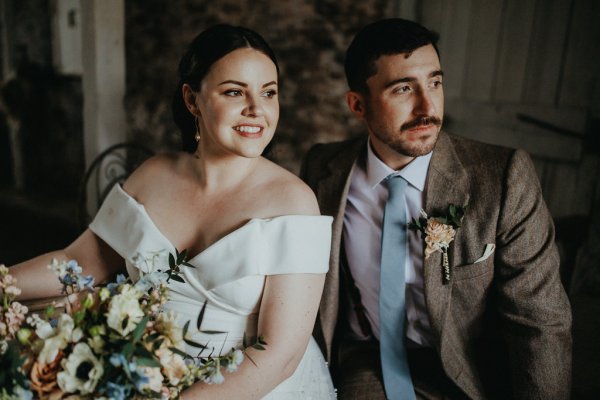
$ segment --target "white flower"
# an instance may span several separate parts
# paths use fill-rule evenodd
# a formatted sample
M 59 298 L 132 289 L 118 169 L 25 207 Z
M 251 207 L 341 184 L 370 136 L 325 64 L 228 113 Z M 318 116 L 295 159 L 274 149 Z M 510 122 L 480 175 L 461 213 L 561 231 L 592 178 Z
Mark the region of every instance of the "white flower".
M 224 382 L 224 377 L 221 372 L 220 368 L 215 368 L 204 380 L 206 383 L 211 384 L 220 384 Z
M 12 296 L 17 296 L 21 294 L 21 289 L 13 285 L 6 287 L 4 290 L 5 293 Z
M 138 366 L 136 371 L 142 376 L 148 379 L 148 382 L 143 383 L 138 386 L 138 390 L 141 391 L 150 390 L 156 392 L 161 392 L 162 388 L 163 377 L 161 373 L 160 368 L 154 367 Z
M 57 275 L 60 277 L 64 276 L 66 272 L 67 266 L 67 262 L 63 261 L 58 261 L 58 260 L 54 258 L 51 260 L 51 264 L 48 265 L 48 269 L 52 270 Z
M 138 291 L 130 287 L 130 285 L 124 285 L 123 289 L 121 293 L 113 297 L 110 303 L 108 313 L 106 314 L 108 326 L 118 332 L 123 336 L 125 336 L 135 329 L 136 325 L 142 320 L 144 314 L 139 305 L 138 299 L 140 295 Z M 125 318 L 128 321 L 125 323 Z
M 104 347 L 105 343 L 101 336 L 97 335 L 87 340 L 88 345 L 92 348 L 95 353 L 101 353 Z
M 234 372 L 238 369 L 239 365 L 243 362 L 244 358 L 244 353 L 239 349 L 237 349 L 232 352 L 231 357 L 231 362 L 227 365 L 226 370 L 229 372 Z
M 74 322 L 68 314 L 61 314 L 59 317 L 56 328 L 52 328 L 50 324 L 44 321 L 43 321 L 37 325 L 36 333 L 43 341 L 43 347 L 38 356 L 38 362 L 45 364 L 51 363 L 55 359 L 58 354 L 58 351 L 64 349 L 72 339 L 74 326 Z
M 157 351 L 157 355 L 159 358 L 159 360 L 167 379 L 172 385 L 176 385 L 189 373 L 189 369 L 183 358 L 179 355 L 171 351 L 164 347 L 162 347 Z
M 104 372 L 101 362 L 97 359 L 88 345 L 84 343 L 79 343 L 74 347 L 72 352 L 67 359 L 62 362 L 63 371 L 57 374 L 57 381 L 59 386 L 64 392 L 71 393 L 78 392 L 82 394 L 88 394 L 94 391 L 98 382 L 102 376 Z
M 159 314 L 157 318 L 157 322 L 158 328 L 163 334 L 171 343 L 171 345 L 182 350 L 184 347 L 183 335 L 183 331 L 178 321 L 178 314 L 171 310 L 167 312 Z

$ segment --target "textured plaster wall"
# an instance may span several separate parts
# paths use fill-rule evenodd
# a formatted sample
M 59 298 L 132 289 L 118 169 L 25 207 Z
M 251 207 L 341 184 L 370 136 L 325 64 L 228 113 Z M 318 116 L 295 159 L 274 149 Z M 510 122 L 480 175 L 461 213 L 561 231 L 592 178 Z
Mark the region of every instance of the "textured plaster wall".
M 303 155 L 313 143 L 337 140 L 359 134 L 363 127 L 349 115 L 345 102 L 346 84 L 343 69 L 344 53 L 355 32 L 368 22 L 393 15 L 394 2 L 378 0 L 353 1 L 333 0 L 317 1 L 299 0 L 265 1 L 232 0 L 224 1 L 191 0 L 161 1 L 131 1 L 126 1 L 127 112 L 129 137 L 160 150 L 178 149 L 179 143 L 178 131 L 171 120 L 170 102 L 176 83 L 176 66 L 188 43 L 200 31 L 216 23 L 227 23 L 245 26 L 260 32 L 275 50 L 281 66 L 280 95 L 281 115 L 272 153 L 273 160 L 297 173 Z

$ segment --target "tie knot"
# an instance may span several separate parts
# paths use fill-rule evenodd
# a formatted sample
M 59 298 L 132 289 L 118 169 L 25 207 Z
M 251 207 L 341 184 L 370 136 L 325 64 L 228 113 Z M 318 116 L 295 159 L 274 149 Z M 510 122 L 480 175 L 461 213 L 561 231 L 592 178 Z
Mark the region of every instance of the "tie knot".
M 399 175 L 395 174 L 393 175 L 389 175 L 386 179 L 388 187 L 389 195 L 390 199 L 396 198 L 400 196 L 403 196 L 408 183 L 404 178 Z

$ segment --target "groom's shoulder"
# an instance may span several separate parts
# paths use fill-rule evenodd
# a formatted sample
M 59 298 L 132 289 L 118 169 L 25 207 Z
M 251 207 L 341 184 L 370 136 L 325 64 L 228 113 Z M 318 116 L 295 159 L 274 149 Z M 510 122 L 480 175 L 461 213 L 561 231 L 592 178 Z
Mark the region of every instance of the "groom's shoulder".
M 455 134 L 445 132 L 452 145 L 456 154 L 465 167 L 475 164 L 481 167 L 488 166 L 493 166 L 497 167 L 501 165 L 507 165 L 514 156 L 516 152 L 526 153 L 522 150 L 494 144 L 486 143 Z
M 355 153 L 366 141 L 366 136 L 360 136 L 341 141 L 314 144 L 309 150 L 304 158 L 315 163 L 320 160 L 326 162 L 330 160 L 334 157 L 346 153 Z

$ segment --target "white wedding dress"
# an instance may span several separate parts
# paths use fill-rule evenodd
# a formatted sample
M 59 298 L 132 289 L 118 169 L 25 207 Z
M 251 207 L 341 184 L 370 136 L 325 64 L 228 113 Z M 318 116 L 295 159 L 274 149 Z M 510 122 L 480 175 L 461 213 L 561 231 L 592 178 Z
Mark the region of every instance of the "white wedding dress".
M 238 229 L 228 234 L 188 261 L 196 268 L 183 267 L 181 276 L 186 283 L 171 281 L 169 299 L 164 308 L 178 312 L 180 324 L 190 321 L 190 333 L 195 330 L 197 319 L 203 304 L 207 304 L 201 327 L 201 331 L 219 331 L 223 334 L 208 334 L 195 332 L 190 339 L 208 346 L 202 355 L 225 353 L 234 348 L 241 348 L 244 334 L 250 344 L 256 338 L 258 314 L 266 275 L 300 273 L 326 273 L 328 269 L 332 217 L 321 216 L 281 216 L 268 219 L 253 219 Z M 176 249 L 154 224 L 143 206 L 130 196 L 117 184 L 110 192 L 90 226 L 91 230 L 113 248 L 125 259 L 128 273 L 134 282 L 138 279 L 141 271 L 148 272 L 158 269 L 168 270 L 168 255 Z M 299 399 L 335 399 L 335 393 L 325 361 L 315 341 L 311 337 L 305 354 L 293 376 L 283 382 L 264 398 L 288 400 Z M 196 357 L 200 349 L 188 345 L 186 351 Z

